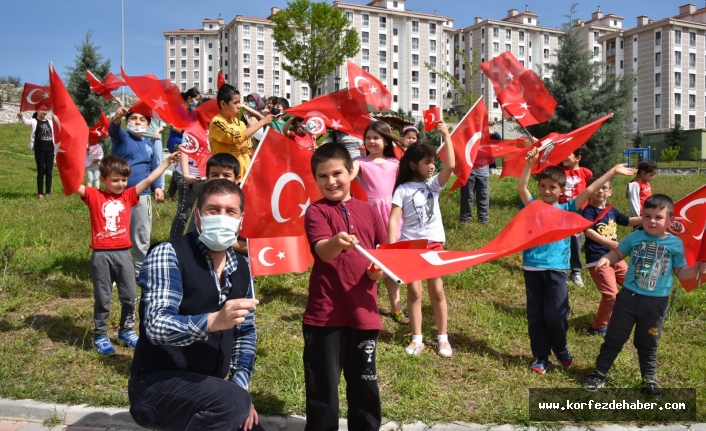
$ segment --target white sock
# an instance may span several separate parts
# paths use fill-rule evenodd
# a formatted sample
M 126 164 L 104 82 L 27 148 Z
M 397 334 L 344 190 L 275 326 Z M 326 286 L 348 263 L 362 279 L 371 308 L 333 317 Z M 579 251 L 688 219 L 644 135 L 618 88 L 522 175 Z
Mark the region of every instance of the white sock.
M 448 342 L 448 334 L 439 334 L 438 337 L 438 341 L 439 343 Z
M 423 339 L 423 335 L 412 335 L 412 342 L 417 342 L 415 343 L 421 344 Z

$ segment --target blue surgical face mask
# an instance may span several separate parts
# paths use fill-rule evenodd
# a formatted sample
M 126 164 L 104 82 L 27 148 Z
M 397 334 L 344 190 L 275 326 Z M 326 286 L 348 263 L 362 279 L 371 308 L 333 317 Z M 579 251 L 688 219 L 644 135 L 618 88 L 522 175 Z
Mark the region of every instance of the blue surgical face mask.
M 199 217 L 201 226 L 199 240 L 209 249 L 213 251 L 222 251 L 230 247 L 236 242 L 241 220 L 225 215 L 201 216 L 199 211 Z
M 249 103 L 248 101 L 248 106 L 253 109 L 255 109 L 257 105 L 255 101 L 250 101 Z
M 198 106 L 198 101 L 196 100 L 192 100 L 189 105 L 190 105 L 191 108 L 194 108 Z

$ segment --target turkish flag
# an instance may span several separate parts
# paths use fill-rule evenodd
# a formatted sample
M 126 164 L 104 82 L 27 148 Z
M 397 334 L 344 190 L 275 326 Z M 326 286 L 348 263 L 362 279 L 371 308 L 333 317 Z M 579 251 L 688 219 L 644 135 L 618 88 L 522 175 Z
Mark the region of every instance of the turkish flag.
M 351 61 L 347 60 L 348 81 L 349 79 L 348 87 L 354 90 L 365 97 L 366 103 L 372 106 L 379 111 L 390 109 L 392 101 L 392 95 L 382 82 L 376 77 Z
M 89 137 L 88 127 L 84 119 L 51 63 L 49 63 L 49 77 L 53 116 L 55 149 L 58 169 L 65 195 L 68 196 L 76 192 L 82 184 L 84 179 L 86 147 Z
M 424 126 L 424 130 L 429 131 L 433 130 L 436 126 L 438 122 L 442 120 L 441 112 L 439 107 L 434 107 L 423 111 Z
M 208 160 L 212 154 L 209 148 L 207 131 L 199 121 L 194 121 L 187 128 L 183 130 L 182 143 L 179 147 L 179 151 L 195 161 L 198 167 L 200 176 L 205 178 L 207 173 L 206 165 Z
M 159 80 L 155 75 L 127 76 L 121 67 L 121 72 L 124 79 L 127 84 L 139 98 L 141 102 L 145 104 L 159 116 L 163 121 L 180 129 L 186 129 L 191 122 L 192 118 L 184 105 L 183 99 L 177 86 L 173 84 L 168 80 Z
M 305 120 L 309 134 L 319 135 L 325 133 L 327 128 L 343 132 L 363 140 L 364 132 L 371 120 L 365 98 L 357 91 L 345 90 L 320 96 L 284 111 Z
M 102 139 L 108 136 L 108 129 L 110 121 L 101 110 L 101 115 L 97 123 L 89 128 L 89 144 L 92 145 L 99 143 Z
M 268 238 L 252 238 L 248 239 L 248 254 L 250 258 L 250 263 L 253 276 L 272 275 L 299 272 L 307 272 L 309 268 L 309 261 L 311 256 L 309 244 L 305 235 L 295 236 Z
M 20 112 L 43 110 L 49 110 L 52 104 L 50 88 L 29 83 L 25 83 L 24 86 L 20 108 Z
M 212 98 L 212 99 L 198 106 L 195 110 L 197 119 L 201 124 L 205 130 L 208 130 L 211 121 L 214 117 L 220 113 L 220 109 L 217 102 L 217 98 Z
M 222 72 L 222 71 L 219 70 L 217 77 L 217 89 L 219 89 L 226 83 L 225 78 Z
M 455 162 L 454 173 L 457 177 L 450 191 L 465 185 L 476 162 L 478 152 L 482 142 L 489 143 L 489 134 L 487 108 L 480 97 L 467 113 L 455 129 L 451 132 L 451 138 L 454 148 Z M 445 160 L 443 144 L 439 151 L 442 160 Z
M 86 74 L 91 90 L 100 95 L 105 99 L 109 101 L 113 99 L 112 92 L 123 86 L 127 85 L 124 81 L 111 72 L 101 81 L 91 72 L 87 69 Z
M 138 101 L 129 108 L 129 112 L 134 113 L 138 113 L 150 118 L 155 119 L 162 120 L 158 112 L 155 111 L 143 101 Z
M 478 154 L 489 157 L 494 157 L 509 158 L 526 148 L 528 139 L 524 138 L 518 138 L 513 140 L 499 141 L 491 140 L 490 144 L 481 146 Z
M 442 251 L 412 250 L 366 250 L 373 258 L 376 265 L 381 264 L 403 283 L 442 276 L 460 271 L 476 265 L 510 255 L 528 248 L 546 244 L 563 239 L 591 227 L 594 223 L 575 213 L 559 209 L 540 200 L 534 200 L 519 212 L 500 233 L 497 237 L 476 251 Z M 595 220 L 602 218 L 609 208 L 606 208 Z
M 540 78 L 532 70 L 526 70 L 508 50 L 491 60 L 480 64 L 480 68 L 488 77 L 492 81 L 498 102 L 506 113 L 524 127 L 544 122 L 550 119 L 553 115 L 557 102 L 547 90 Z
M 500 178 L 509 176 L 519 178 L 526 164 L 525 159 L 528 152 L 533 148 L 541 148 L 539 155 L 530 174 L 538 174 L 547 167 L 558 165 L 583 144 L 598 130 L 605 121 L 613 116 L 612 113 L 602 117 L 567 134 L 551 133 L 525 149 L 520 151 L 505 161 L 502 167 L 502 173 Z
M 668 231 L 680 239 L 683 244 L 687 265 L 691 266 L 698 261 L 702 260 L 706 261 L 706 241 L 703 241 L 704 230 L 706 229 L 706 194 L 706 185 L 695 190 L 674 204 L 674 222 L 668 226 Z M 687 280 L 680 280 L 680 282 L 687 292 L 692 290 L 698 287 L 697 277 Z

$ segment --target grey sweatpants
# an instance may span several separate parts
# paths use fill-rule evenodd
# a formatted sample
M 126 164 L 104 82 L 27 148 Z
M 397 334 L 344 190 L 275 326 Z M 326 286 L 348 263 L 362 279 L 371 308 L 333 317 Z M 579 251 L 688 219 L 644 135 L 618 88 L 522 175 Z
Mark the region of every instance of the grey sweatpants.
M 140 203 L 132 207 L 131 212 L 131 217 L 130 236 L 132 244 L 132 255 L 134 262 L 134 278 L 138 277 L 141 266 L 145 258 L 150 246 L 150 239 L 152 220 L 151 195 L 142 195 L 139 197 Z
M 133 329 L 135 322 L 135 315 L 137 299 L 136 283 L 134 278 L 132 261 L 129 249 L 120 250 L 94 250 L 91 259 L 91 273 L 94 290 L 94 336 L 107 335 L 107 323 L 109 315 L 113 281 L 117 284 L 119 298 L 122 305 L 120 321 L 120 330 Z

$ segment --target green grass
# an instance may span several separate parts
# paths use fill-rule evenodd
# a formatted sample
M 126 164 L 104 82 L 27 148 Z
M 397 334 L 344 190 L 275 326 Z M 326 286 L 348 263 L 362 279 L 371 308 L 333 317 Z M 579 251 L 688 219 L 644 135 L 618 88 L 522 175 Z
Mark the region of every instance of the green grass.
M 131 350 L 116 346 L 118 355 L 102 360 L 92 351 L 92 287 L 90 279 L 90 228 L 87 208 L 77 196 L 63 197 L 57 172 L 53 197 L 37 202 L 34 161 L 26 146 L 28 130 L 22 125 L 0 126 L 0 250 L 6 242 L 16 251 L 0 284 L 0 397 L 103 406 L 126 406 Z M 527 423 L 527 387 L 576 388 L 592 368 L 602 340 L 585 335 L 584 329 L 592 322 L 600 296 L 585 270 L 586 288 L 569 287 L 571 306 L 569 344 L 576 359 L 571 369 L 554 369 L 542 376 L 529 372 L 531 357 L 525 319 L 525 298 L 520 255 L 515 255 L 445 277 L 445 285 L 449 306 L 449 335 L 455 351 L 452 359 L 442 359 L 434 353 L 435 328 L 428 298 L 424 303 L 424 334 L 430 348 L 419 357 L 408 357 L 403 350 L 409 341 L 409 330 L 384 316 L 378 351 L 378 367 L 384 418 L 398 423 L 419 420 L 426 422 Z M 261 303 L 256 314 L 259 337 L 256 372 L 251 388 L 258 411 L 265 414 L 304 414 L 301 319 L 307 296 L 308 273 L 257 278 L 257 292 Z M 703 378 L 706 373 L 706 294 L 702 288 L 688 294 L 679 290 L 665 324 L 659 352 L 658 380 L 666 387 L 696 387 L 700 402 L 706 394 Z M 473 250 L 492 240 L 517 212 L 516 180 L 491 178 L 490 226 L 486 229 L 476 222 L 462 227 L 458 221 L 458 191 L 441 203 L 448 241 L 446 249 Z M 639 368 L 635 349 L 629 341 L 610 374 L 610 386 L 631 387 L 639 385 Z M 706 175 L 655 177 L 652 190 L 680 198 L 706 182 Z M 154 220 L 153 241 L 166 240 L 176 205 L 174 201 L 156 205 L 162 220 Z M 615 181 L 613 202 L 622 210 L 628 209 L 624 191 L 628 179 Z M 119 305 L 115 294 L 109 326 L 111 338 L 116 338 Z M 381 311 L 389 309 L 383 285 L 379 290 Z M 698 421 L 706 421 L 706 406 L 698 404 Z M 341 384 L 341 400 L 345 400 L 344 383 Z

